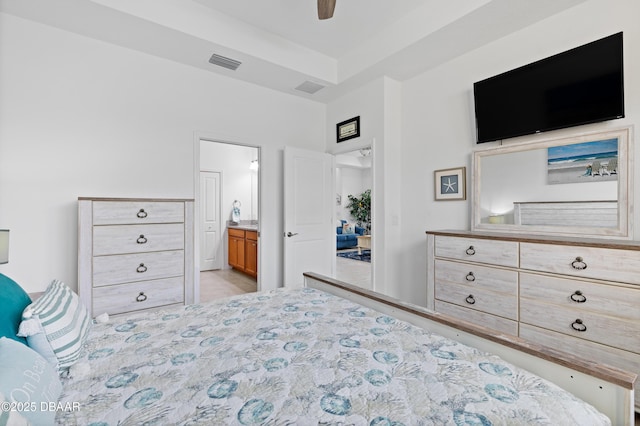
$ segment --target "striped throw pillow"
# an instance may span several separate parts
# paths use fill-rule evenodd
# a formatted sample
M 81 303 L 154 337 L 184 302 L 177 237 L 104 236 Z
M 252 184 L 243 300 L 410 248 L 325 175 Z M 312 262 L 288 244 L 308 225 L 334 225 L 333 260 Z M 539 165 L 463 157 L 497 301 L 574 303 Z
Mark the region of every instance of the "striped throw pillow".
M 67 285 L 58 280 L 53 280 L 43 295 L 32 304 L 27 307 L 23 313 L 23 318 L 18 335 L 27 337 L 27 344 L 46 359 L 59 370 L 67 369 L 79 359 L 81 350 L 90 327 L 91 319 L 86 308 L 76 293 L 71 290 Z

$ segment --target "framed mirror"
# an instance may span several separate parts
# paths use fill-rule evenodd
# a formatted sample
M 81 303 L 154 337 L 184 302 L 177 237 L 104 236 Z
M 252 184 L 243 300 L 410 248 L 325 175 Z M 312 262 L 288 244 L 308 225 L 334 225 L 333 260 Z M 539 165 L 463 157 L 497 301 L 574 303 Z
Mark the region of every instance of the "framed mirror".
M 505 232 L 525 234 L 573 236 L 628 239 L 632 238 L 632 192 L 631 187 L 633 167 L 632 148 L 632 126 L 603 131 L 586 133 L 574 136 L 507 145 L 477 150 L 473 153 L 472 168 L 472 230 Z

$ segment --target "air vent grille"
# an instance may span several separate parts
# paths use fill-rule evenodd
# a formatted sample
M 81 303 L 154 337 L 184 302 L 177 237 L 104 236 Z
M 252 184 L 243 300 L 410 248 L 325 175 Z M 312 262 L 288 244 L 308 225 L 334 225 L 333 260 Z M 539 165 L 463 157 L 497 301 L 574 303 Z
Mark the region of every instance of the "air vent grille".
M 306 81 L 301 84 L 294 89 L 297 90 L 305 92 L 311 94 L 313 94 L 325 87 L 323 85 L 309 81 Z
M 233 59 L 216 54 L 213 54 L 209 60 L 209 62 L 215 65 L 223 67 L 235 71 L 241 64 L 241 62 Z

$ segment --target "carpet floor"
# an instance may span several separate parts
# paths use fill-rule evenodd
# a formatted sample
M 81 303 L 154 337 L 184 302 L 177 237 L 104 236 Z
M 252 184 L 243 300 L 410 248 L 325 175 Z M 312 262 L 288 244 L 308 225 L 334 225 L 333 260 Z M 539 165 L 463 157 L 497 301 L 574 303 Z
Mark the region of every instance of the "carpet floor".
M 337 256 L 355 260 L 357 260 L 371 263 L 371 251 L 369 250 L 362 250 L 362 254 L 358 254 L 358 251 L 339 252 L 338 251 Z

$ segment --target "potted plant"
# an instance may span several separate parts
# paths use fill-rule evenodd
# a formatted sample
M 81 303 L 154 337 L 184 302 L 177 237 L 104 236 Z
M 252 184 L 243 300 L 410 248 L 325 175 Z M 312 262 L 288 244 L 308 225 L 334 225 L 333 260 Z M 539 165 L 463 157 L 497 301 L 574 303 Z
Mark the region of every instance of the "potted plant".
M 359 197 L 349 194 L 347 208 L 354 219 L 355 219 L 358 226 L 365 228 L 367 234 L 369 234 L 371 229 L 371 190 L 369 189 L 363 192 Z

